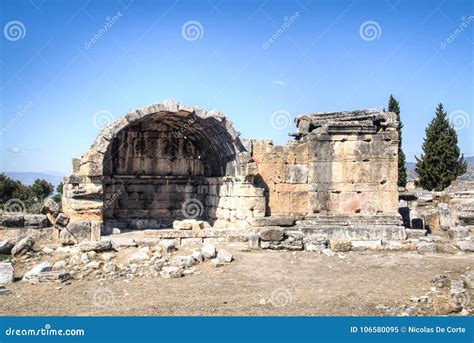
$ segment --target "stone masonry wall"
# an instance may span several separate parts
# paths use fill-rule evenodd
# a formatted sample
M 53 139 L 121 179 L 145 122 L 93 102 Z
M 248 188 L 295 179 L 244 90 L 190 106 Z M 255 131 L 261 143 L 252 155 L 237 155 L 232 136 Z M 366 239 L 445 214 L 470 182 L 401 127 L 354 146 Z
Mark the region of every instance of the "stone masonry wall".
M 257 165 L 259 175 L 261 176 L 261 182 L 265 190 L 265 195 L 267 199 L 266 215 L 287 215 L 291 214 L 305 216 L 308 212 L 308 145 L 304 142 L 291 142 L 284 146 L 274 146 L 271 141 L 263 140 L 252 140 L 252 155 L 253 159 Z

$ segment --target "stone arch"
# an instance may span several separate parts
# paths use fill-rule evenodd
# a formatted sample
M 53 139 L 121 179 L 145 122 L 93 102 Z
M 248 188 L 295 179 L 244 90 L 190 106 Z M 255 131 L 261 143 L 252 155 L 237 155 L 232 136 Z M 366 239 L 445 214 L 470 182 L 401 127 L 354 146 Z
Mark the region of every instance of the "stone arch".
M 217 110 L 205 111 L 199 108 L 187 106 L 173 101 L 166 101 L 133 111 L 116 120 L 102 130 L 90 148 L 78 159 L 73 159 L 73 174 L 65 180 L 63 199 L 64 210 L 71 218 L 79 220 L 94 220 L 104 222 L 106 227 L 118 227 L 136 229 L 169 227 L 173 219 L 195 218 L 195 210 L 200 214 L 197 218 L 220 224 L 227 222 L 248 227 L 248 216 L 264 216 L 264 211 L 260 212 L 260 205 L 256 206 L 254 212 L 236 215 L 240 208 L 248 208 L 247 204 L 238 204 L 238 193 L 244 192 L 258 203 L 264 203 L 263 191 L 252 184 L 256 169 L 249 153 L 239 138 L 239 133 L 233 129 L 232 122 Z M 190 203 L 189 213 L 179 204 Z M 229 216 L 228 211 L 234 211 L 234 216 Z M 233 202 L 225 208 L 223 203 Z

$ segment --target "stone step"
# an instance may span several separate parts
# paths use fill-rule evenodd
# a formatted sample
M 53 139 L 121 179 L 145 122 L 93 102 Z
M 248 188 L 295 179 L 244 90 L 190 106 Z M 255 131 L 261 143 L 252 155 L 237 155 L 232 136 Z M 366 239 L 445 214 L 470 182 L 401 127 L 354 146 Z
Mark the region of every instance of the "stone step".
M 333 225 L 338 226 L 363 225 L 401 225 L 403 220 L 398 216 L 353 216 L 355 217 L 345 216 L 336 215 L 334 216 L 324 216 L 309 218 L 307 217 L 303 220 L 295 222 L 297 225 L 302 226 Z
M 367 240 L 376 240 L 380 239 L 389 240 L 405 240 L 407 237 L 406 231 L 403 226 L 395 225 L 380 225 L 358 226 L 354 225 L 348 226 L 326 226 L 318 225 L 313 227 L 305 226 L 297 226 L 289 228 L 284 228 L 284 232 L 300 232 L 306 235 L 321 236 L 329 239 L 352 240 L 358 240 L 362 241 Z
M 294 225 L 296 220 L 294 216 L 268 216 L 270 217 L 254 218 L 250 221 L 251 225 L 255 227 L 270 226 L 292 226 Z

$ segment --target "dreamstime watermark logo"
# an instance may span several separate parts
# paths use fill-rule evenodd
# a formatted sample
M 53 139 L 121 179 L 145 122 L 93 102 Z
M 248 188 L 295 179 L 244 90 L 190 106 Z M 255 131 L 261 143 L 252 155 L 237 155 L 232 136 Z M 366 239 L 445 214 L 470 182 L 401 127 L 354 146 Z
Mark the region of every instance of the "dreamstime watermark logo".
M 367 21 L 363 23 L 362 23 L 359 28 L 359 34 L 362 39 L 366 41 L 372 41 L 380 38 L 382 33 L 382 30 L 379 24 L 375 21 Z
M 292 298 L 291 294 L 289 290 L 285 288 L 276 288 L 272 293 L 270 299 L 271 304 L 276 307 L 284 307 L 290 304 L 292 300 Z
M 204 212 L 204 207 L 202 203 L 202 202 L 197 199 L 193 198 L 184 201 L 182 205 L 182 213 L 185 218 L 190 219 L 194 219 L 198 218 L 202 216 Z
M 282 25 L 262 44 L 262 48 L 266 50 L 270 47 L 270 45 L 274 43 L 289 27 L 297 20 L 300 15 L 300 14 L 297 10 L 293 15 L 289 16 L 290 17 L 286 16 L 283 18 L 284 21 Z
M 444 41 L 440 43 L 440 48 L 444 50 L 451 43 L 474 21 L 474 16 L 470 15 L 472 16 L 467 17 L 467 19 L 464 15 L 461 19 L 461 24 L 451 33 L 449 37 L 447 37 Z
M 94 127 L 100 130 L 101 130 L 110 124 L 114 119 L 114 117 L 110 111 L 105 110 L 101 110 L 101 111 L 96 112 L 93 117 L 93 123 Z
M 24 25 L 21 21 L 17 21 L 15 20 L 16 21 L 11 21 L 7 23 L 4 27 L 4 35 L 7 40 L 12 41 L 17 41 L 24 38 L 26 35 L 26 29 Z
M 84 44 L 84 48 L 87 50 L 89 49 L 102 38 L 113 25 L 122 17 L 122 14 L 119 10 L 115 15 L 111 17 L 109 16 L 106 17 L 106 21 L 103 27 L 88 41 Z
M 15 125 L 16 122 L 20 119 L 29 111 L 30 111 L 33 106 L 33 102 L 30 100 L 27 104 L 22 107 L 19 107 L 17 112 L 15 116 L 7 122 L 5 126 L 0 130 L 0 135 L 4 134 L 5 132 Z
M 36 329 L 31 327 L 27 328 L 14 328 L 10 327 L 5 330 L 5 335 L 8 336 L 49 336 L 47 337 L 56 336 L 85 336 L 85 329 L 56 329 L 52 328 L 50 324 L 45 324 L 44 327 L 36 328 Z
M 271 125 L 274 129 L 281 130 L 285 129 L 289 127 L 291 122 L 291 116 L 289 112 L 284 110 L 280 110 L 273 112 L 271 116 Z
M 181 32 L 184 39 L 188 41 L 194 41 L 202 38 L 204 34 L 204 29 L 201 23 L 197 21 L 187 21 L 187 22 L 183 24 Z
M 459 110 L 455 110 L 449 114 L 449 120 L 452 124 L 453 128 L 456 130 L 461 130 L 470 126 L 470 119 L 469 115 L 465 111 Z
M 102 214 L 108 209 L 112 207 L 116 201 L 120 198 L 123 193 L 123 191 L 121 190 L 116 191 L 118 192 L 113 193 L 109 199 L 105 200 L 103 205 L 100 209 L 100 211 Z
M 26 206 L 24 202 L 19 199 L 15 198 L 8 200 L 4 205 L 4 211 L 7 212 L 13 212 L 22 213 L 26 211 Z
M 92 295 L 92 299 L 94 306 L 99 307 L 108 307 L 113 305 L 115 301 L 115 297 L 113 291 L 108 288 L 104 288 L 102 287 L 95 290 L 94 291 Z

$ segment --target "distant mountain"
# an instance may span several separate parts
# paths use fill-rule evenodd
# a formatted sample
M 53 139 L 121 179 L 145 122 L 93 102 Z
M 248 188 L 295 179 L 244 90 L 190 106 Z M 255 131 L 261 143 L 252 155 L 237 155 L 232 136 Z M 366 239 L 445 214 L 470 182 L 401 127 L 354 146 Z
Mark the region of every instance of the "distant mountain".
M 62 180 L 64 175 L 60 173 L 52 172 L 43 173 L 33 172 L 4 172 L 7 176 L 14 180 L 18 180 L 23 184 L 28 186 L 34 183 L 35 179 L 43 179 L 51 183 L 55 188 Z
M 467 161 L 468 165 L 467 172 L 461 176 L 460 175 L 459 179 L 464 180 L 474 180 L 474 156 L 468 156 L 470 157 L 465 157 L 466 162 Z M 415 171 L 416 163 L 414 162 L 408 162 L 406 163 L 407 173 L 407 177 L 408 181 L 412 181 L 419 176 L 417 174 Z

